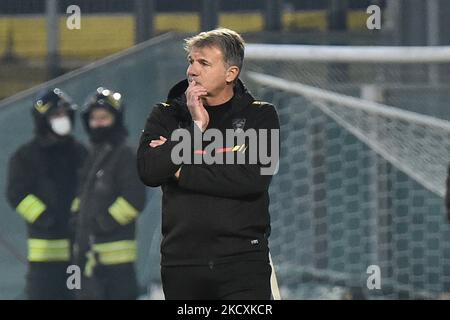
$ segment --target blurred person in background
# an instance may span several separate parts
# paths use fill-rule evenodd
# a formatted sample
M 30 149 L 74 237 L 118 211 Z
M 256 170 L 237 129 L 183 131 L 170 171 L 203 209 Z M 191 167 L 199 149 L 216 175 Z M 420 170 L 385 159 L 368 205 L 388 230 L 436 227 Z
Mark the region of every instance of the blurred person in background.
M 146 198 L 145 187 L 139 180 L 136 167 L 135 151 L 126 144 L 127 130 L 124 123 L 124 106 L 121 94 L 104 88 L 99 88 L 88 100 L 82 114 L 82 120 L 91 143 L 88 158 L 80 176 L 79 204 L 73 211 L 76 218 L 76 230 L 74 250 L 75 263 L 81 268 L 82 273 L 81 290 L 77 291 L 79 299 L 136 299 L 138 294 L 137 289 L 137 283 L 134 266 L 137 256 L 137 250 L 135 230 L 136 222 L 139 212 L 143 210 Z
M 66 271 L 70 261 L 70 243 L 71 233 L 69 224 L 71 204 L 74 200 L 78 184 L 77 174 L 87 154 L 85 147 L 73 138 L 72 131 L 74 126 L 76 106 L 71 102 L 70 98 L 59 89 L 55 88 L 45 93 L 34 102 L 32 109 L 35 127 L 33 139 L 18 148 L 9 161 L 7 188 L 7 198 L 10 204 L 27 222 L 28 238 L 28 269 L 26 285 L 26 294 L 29 299 L 70 299 L 72 296 L 66 285 L 68 275 Z

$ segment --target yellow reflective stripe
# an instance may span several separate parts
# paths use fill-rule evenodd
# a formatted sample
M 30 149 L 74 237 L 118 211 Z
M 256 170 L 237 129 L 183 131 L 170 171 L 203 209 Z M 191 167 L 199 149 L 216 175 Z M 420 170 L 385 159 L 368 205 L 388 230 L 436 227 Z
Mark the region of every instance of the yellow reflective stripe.
M 112 252 L 113 251 L 131 249 L 136 249 L 137 244 L 135 240 L 122 240 L 120 241 L 111 242 L 103 243 L 98 243 L 93 245 L 94 250 L 100 253 Z
M 29 245 L 34 248 L 48 248 L 53 249 L 68 248 L 69 246 L 69 240 L 67 239 L 58 239 L 54 240 L 42 239 L 29 239 L 28 242 Z
M 38 262 L 61 261 L 70 261 L 70 244 L 68 239 L 47 240 L 45 239 L 28 239 L 28 260 L 32 262 Z
M 92 276 L 94 269 L 97 263 L 95 257 L 95 253 L 92 251 L 88 251 L 86 254 L 87 260 L 84 271 L 85 276 L 89 278 L 90 277 Z
M 137 217 L 138 213 L 138 210 L 131 205 L 126 199 L 122 197 L 118 197 L 114 203 L 109 207 L 108 211 L 119 224 L 124 225 L 128 223 Z
M 39 216 L 46 210 L 46 205 L 38 198 L 32 194 L 29 194 L 20 202 L 16 208 L 17 212 L 19 212 L 28 222 L 33 223 L 34 223 Z
M 74 198 L 71 205 L 71 209 L 69 210 L 74 213 L 79 211 L 80 207 L 80 201 L 79 197 L 75 197 L 77 198 Z
M 97 244 L 93 244 L 93 250 L 98 253 L 99 264 L 108 265 L 124 263 L 128 263 L 136 261 L 137 257 L 137 246 L 135 240 L 125 240 L 121 241 Z
M 130 263 L 136 261 L 137 257 L 137 255 L 136 251 L 122 251 L 124 252 L 105 253 L 101 253 L 99 256 L 99 260 L 100 264 L 107 265 L 126 263 Z

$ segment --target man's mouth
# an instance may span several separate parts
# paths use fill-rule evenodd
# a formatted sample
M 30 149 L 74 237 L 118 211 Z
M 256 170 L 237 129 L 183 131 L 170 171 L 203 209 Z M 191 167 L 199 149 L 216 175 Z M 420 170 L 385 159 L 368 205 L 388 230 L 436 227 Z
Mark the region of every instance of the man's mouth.
M 196 81 L 194 82 L 197 84 L 201 84 L 197 81 L 198 80 L 192 77 L 188 77 L 188 82 Z

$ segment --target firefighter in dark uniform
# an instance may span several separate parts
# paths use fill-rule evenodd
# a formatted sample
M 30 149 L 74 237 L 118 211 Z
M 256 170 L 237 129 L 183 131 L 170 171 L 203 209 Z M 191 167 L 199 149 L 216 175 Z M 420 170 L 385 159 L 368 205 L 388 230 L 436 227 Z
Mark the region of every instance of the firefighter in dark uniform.
M 86 149 L 71 136 L 76 107 L 60 89 L 56 88 L 47 92 L 33 104 L 32 112 L 35 124 L 35 137 L 29 142 L 20 147 L 13 155 L 9 163 L 7 197 L 10 204 L 27 222 L 28 236 L 28 268 L 26 292 L 29 299 L 69 299 L 71 295 L 66 284 L 68 275 L 66 271 L 70 260 L 70 230 L 69 226 L 70 208 L 76 194 L 77 186 L 77 174 L 87 153 Z
M 103 88 L 99 88 L 87 102 L 82 114 L 82 120 L 92 144 L 86 164 L 82 170 L 79 197 L 79 207 L 74 209 L 77 223 L 74 250 L 75 261 L 80 267 L 83 274 L 78 299 L 137 299 L 137 283 L 134 266 L 137 256 L 137 249 L 135 237 L 135 225 L 139 212 L 143 210 L 145 203 L 145 187 L 139 180 L 135 163 L 135 151 L 126 144 L 127 131 L 124 124 L 124 107 L 120 93 Z

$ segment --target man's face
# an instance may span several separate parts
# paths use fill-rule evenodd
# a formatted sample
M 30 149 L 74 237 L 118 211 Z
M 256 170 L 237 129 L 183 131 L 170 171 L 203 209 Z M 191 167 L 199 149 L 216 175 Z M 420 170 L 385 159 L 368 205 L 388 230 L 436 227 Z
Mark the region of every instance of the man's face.
M 89 120 L 89 127 L 93 129 L 101 127 L 108 127 L 113 125 L 115 120 L 114 115 L 110 112 L 102 108 L 96 108 L 90 113 Z
M 212 47 L 193 47 L 188 56 L 189 65 L 187 71 L 187 78 L 195 81 L 197 85 L 201 85 L 207 90 L 208 96 L 216 96 L 222 92 L 226 86 L 228 81 L 233 81 L 234 77 L 228 73 L 229 69 L 224 61 L 223 55 L 220 49 L 214 46 Z

